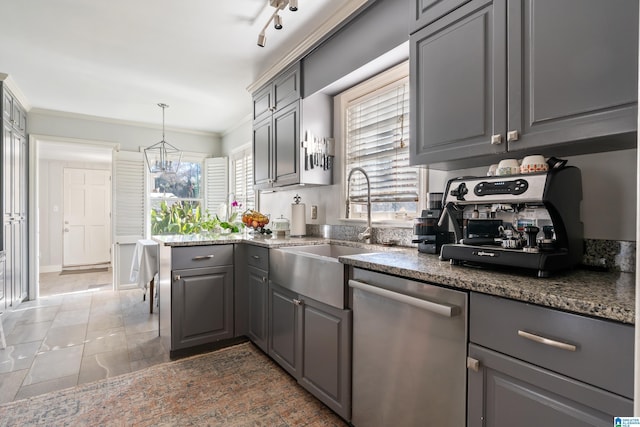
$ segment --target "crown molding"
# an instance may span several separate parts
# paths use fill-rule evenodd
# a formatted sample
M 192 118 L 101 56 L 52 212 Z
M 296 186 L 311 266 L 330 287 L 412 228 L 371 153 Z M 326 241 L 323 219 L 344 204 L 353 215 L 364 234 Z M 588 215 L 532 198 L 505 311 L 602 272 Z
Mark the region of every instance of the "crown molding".
M 331 17 L 326 20 L 304 39 L 299 42 L 296 47 L 283 56 L 258 76 L 254 82 L 247 87 L 248 93 L 253 93 L 272 79 L 279 73 L 292 63 L 300 58 L 315 46 L 326 35 L 368 3 L 371 0 L 349 0 L 344 3 Z
M 32 109 L 31 105 L 24 94 L 19 88 L 13 80 L 11 76 L 5 73 L 0 73 L 0 79 L 7 87 L 13 95 L 20 103 L 24 109 L 28 112 Z
M 40 114 L 48 116 L 60 117 L 74 119 L 95 121 L 105 123 L 130 126 L 152 129 L 162 129 L 162 126 L 148 123 L 125 120 L 121 119 L 108 118 L 84 114 L 39 108 L 32 108 L 31 113 L 36 114 Z M 216 137 L 220 138 L 222 134 L 218 132 L 208 132 L 188 129 L 184 128 L 168 127 L 165 126 L 165 130 L 169 130 L 175 132 L 195 135 Z

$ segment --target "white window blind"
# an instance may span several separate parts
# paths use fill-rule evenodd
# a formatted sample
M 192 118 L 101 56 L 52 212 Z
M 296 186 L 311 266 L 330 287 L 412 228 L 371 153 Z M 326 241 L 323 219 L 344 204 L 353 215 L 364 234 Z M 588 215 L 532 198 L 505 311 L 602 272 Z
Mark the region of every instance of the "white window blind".
M 362 167 L 369 175 L 371 187 L 372 213 L 383 213 L 404 212 L 411 214 L 417 213 L 419 194 L 419 169 L 409 166 L 409 85 L 407 77 L 347 103 L 346 112 L 346 145 L 345 178 L 354 167 Z M 351 202 L 362 203 L 366 201 L 366 181 L 361 173 L 355 173 L 351 179 L 350 198 Z M 355 205 L 354 212 L 367 210 L 359 205 Z
M 239 152 L 232 156 L 232 190 L 235 196 L 235 200 L 241 203 L 241 211 L 248 209 L 255 209 L 255 193 L 253 187 L 253 161 L 251 147 Z
M 114 197 L 115 233 L 117 241 L 122 237 L 129 236 L 136 238 L 142 238 L 145 234 L 145 213 L 144 209 L 145 193 L 145 183 L 144 179 L 145 169 L 142 153 L 132 152 L 120 152 L 116 155 L 113 178 L 115 181 L 115 190 Z
M 227 157 L 220 157 L 218 158 L 208 158 L 204 160 L 205 172 L 205 199 L 206 209 L 212 216 L 220 213 L 221 207 L 227 203 L 228 187 L 228 161 Z

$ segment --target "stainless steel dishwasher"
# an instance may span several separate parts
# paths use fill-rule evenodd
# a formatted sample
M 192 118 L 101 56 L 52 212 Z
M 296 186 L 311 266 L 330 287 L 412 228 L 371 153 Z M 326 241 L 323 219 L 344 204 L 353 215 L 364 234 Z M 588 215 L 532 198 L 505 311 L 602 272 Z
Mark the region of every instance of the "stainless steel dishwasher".
M 357 427 L 395 426 L 446 426 L 461 427 L 465 425 L 466 411 L 467 293 L 365 270 L 355 269 L 349 282 L 353 321 L 352 424 Z

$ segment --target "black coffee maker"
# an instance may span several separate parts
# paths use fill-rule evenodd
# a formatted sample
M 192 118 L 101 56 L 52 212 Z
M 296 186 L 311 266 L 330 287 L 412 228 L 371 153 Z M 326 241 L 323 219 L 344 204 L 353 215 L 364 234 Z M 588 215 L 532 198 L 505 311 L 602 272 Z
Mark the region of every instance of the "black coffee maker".
M 446 230 L 442 231 L 437 224 L 442 213 L 442 207 L 443 193 L 427 193 L 427 210 L 422 210 L 421 216 L 414 219 L 413 233 L 416 237 L 411 241 L 418 244 L 418 251 L 422 253 L 439 254 L 443 244 L 450 242 L 450 233 Z

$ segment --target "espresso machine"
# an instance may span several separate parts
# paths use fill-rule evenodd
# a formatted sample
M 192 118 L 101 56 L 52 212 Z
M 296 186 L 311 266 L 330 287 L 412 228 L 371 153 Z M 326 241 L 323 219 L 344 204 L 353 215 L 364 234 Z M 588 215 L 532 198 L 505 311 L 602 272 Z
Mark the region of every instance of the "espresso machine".
M 444 199 L 444 209 L 439 221 L 440 228 L 447 224 L 453 229 L 455 243 L 441 245 L 440 259 L 447 260 L 454 264 L 513 267 L 537 272 L 537 277 L 548 277 L 552 272 L 573 267 L 581 262 L 583 255 L 583 225 L 580 219 L 580 206 L 582 199 L 582 189 L 581 172 L 577 167 L 554 167 L 547 172 L 501 176 L 463 177 L 452 179 L 447 183 Z

